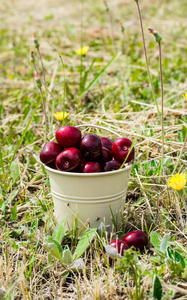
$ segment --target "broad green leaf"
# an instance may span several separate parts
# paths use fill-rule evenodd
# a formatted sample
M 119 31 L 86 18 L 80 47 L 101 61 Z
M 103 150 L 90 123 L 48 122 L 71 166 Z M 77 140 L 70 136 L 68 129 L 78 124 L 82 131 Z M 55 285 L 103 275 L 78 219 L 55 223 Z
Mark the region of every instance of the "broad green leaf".
M 73 260 L 78 259 L 84 252 L 91 243 L 94 237 L 97 230 L 97 228 L 93 227 L 94 228 L 90 228 L 85 231 L 80 239 L 76 248 L 73 256 Z
M 171 247 L 167 247 L 166 253 L 168 258 L 169 258 L 174 262 L 172 263 L 176 263 L 174 264 L 178 263 L 176 264 L 180 263 L 183 270 L 186 266 L 186 264 L 184 259 L 181 254 L 177 251 L 173 250 Z
M 166 253 L 166 250 L 169 238 L 170 238 L 170 233 L 169 233 L 165 235 L 164 236 L 161 241 L 160 247 L 160 251 L 164 253 Z
M 52 254 L 49 252 L 47 255 L 47 259 L 48 265 L 50 265 L 52 261 Z
M 68 246 L 68 249 L 65 249 L 63 252 L 62 258 L 64 263 L 66 264 L 70 264 L 72 261 L 72 255 L 70 250 Z
M 173 252 L 175 253 L 175 259 L 176 261 L 181 263 L 182 268 L 183 270 L 186 266 L 186 265 L 185 261 L 181 254 L 177 251 Z
M 111 59 L 108 63 L 100 72 L 92 81 L 83 92 L 80 96 L 81 97 L 83 97 L 92 87 L 99 79 L 102 75 L 107 69 L 118 57 L 121 53 L 119 53 Z
M 161 238 L 159 234 L 156 232 L 151 232 L 151 242 L 155 248 L 159 249 L 160 247 L 161 242 Z
M 155 274 L 154 273 L 153 284 L 153 298 L 156 300 L 161 300 L 162 296 L 162 286 L 160 281 L 157 275 Z
M 61 244 L 62 241 L 64 237 L 66 231 L 65 228 L 65 223 L 67 218 L 64 218 L 61 222 L 59 226 L 55 229 L 52 236 L 54 240 L 60 244 Z
M 169 270 L 170 269 L 171 270 L 173 266 L 172 259 L 167 257 L 166 259 L 165 257 L 165 263 Z
M 51 254 L 57 258 L 63 263 L 62 254 L 62 249 L 59 244 L 55 241 L 52 243 L 50 243 L 44 242 L 43 246 L 45 250 L 51 253 Z

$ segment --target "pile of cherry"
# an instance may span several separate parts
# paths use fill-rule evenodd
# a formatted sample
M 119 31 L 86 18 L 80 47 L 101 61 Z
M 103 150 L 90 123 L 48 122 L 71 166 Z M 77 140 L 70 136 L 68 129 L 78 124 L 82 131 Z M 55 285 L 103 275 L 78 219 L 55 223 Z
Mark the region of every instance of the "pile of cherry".
M 148 236 L 143 232 L 139 230 L 134 230 L 125 235 L 122 239 L 123 240 L 118 239 L 114 240 L 109 245 L 117 249 L 117 252 L 122 256 L 124 256 L 124 251 L 127 250 L 132 247 L 135 249 L 133 250 L 137 250 L 141 252 L 148 246 Z M 111 258 L 110 260 L 110 264 L 112 262 Z
M 117 170 L 121 167 L 122 163 L 126 160 L 126 164 L 127 163 L 134 159 L 135 150 L 133 146 L 131 150 L 132 141 L 127 138 L 117 138 L 114 142 L 110 139 L 106 137 L 100 137 L 95 134 L 86 134 L 82 135 L 80 130 L 76 127 L 72 126 L 61 126 L 56 132 L 56 142 L 51 141 L 45 144 L 40 154 L 40 158 L 41 162 L 50 167 L 57 170 L 71 172 L 90 173 L 105 172 Z

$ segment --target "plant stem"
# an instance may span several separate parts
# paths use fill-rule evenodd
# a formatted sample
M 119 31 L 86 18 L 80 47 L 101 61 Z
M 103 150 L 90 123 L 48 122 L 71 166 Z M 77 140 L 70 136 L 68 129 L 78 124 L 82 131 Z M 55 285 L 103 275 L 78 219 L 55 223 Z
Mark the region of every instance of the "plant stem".
M 77 113 L 79 113 L 79 109 L 81 105 L 81 96 L 80 96 L 82 93 L 82 74 L 83 60 L 83 56 L 81 53 L 80 58 L 80 76 L 79 91 L 77 102 Z M 84 5 L 83 0 L 82 0 L 82 4 L 81 19 L 81 50 L 83 46 L 83 15 Z
M 41 55 L 39 47 L 37 49 L 40 61 L 41 62 L 42 72 L 44 83 L 45 88 L 46 88 L 46 84 L 45 71 L 43 63 L 42 55 Z
M 48 86 L 45 86 L 45 83 L 42 79 L 41 77 L 40 79 L 42 83 L 45 87 L 46 91 L 50 94 L 51 98 L 54 99 L 54 97 L 50 90 L 46 87 Z M 35 63 L 36 62 L 32 62 L 34 67 L 35 71 L 39 73 L 39 72 Z
M 161 166 L 161 173 L 163 173 L 163 168 L 164 152 L 164 102 L 163 85 L 163 80 L 162 67 L 162 63 L 161 46 L 161 42 L 158 42 L 159 46 L 159 58 L 160 70 L 160 74 L 161 90 L 161 114 L 162 118 L 161 122 L 162 138 L 162 149 Z
M 40 94 L 42 99 L 44 112 L 45 120 L 45 142 L 47 142 L 47 127 L 48 129 L 47 122 L 47 118 L 46 109 L 46 105 L 43 95 L 42 89 L 39 87 Z
M 136 1 L 139 17 L 140 23 L 142 35 L 143 45 L 145 58 L 147 71 L 149 79 L 151 89 L 153 97 L 154 100 L 157 108 L 158 114 L 161 121 L 161 116 L 157 101 L 156 97 L 155 96 L 152 82 L 150 73 L 148 61 L 146 48 L 145 41 L 143 25 L 142 16 L 141 18 L 141 13 L 139 5 L 138 0 L 135 0 L 135 3 Z
M 162 66 L 162 61 L 161 44 L 162 38 L 159 33 L 155 30 L 151 28 L 148 28 L 149 32 L 154 35 L 155 39 L 159 46 L 159 63 L 160 73 L 161 91 L 161 122 L 162 140 L 162 150 L 161 161 L 161 165 L 160 174 L 162 174 L 163 170 L 164 151 L 164 100 L 163 83 Z
M 112 41 L 114 50 L 114 53 L 116 53 L 116 50 L 114 36 L 114 31 L 112 19 L 111 12 L 110 14 L 110 9 L 106 0 L 102 1 L 104 2 L 105 7 L 108 14 L 110 27 Z
M 179 191 L 178 190 L 178 195 L 179 195 L 181 200 L 182 200 L 183 205 L 185 209 L 186 215 L 187 217 L 187 206 L 186 201 L 184 196 L 184 192 L 183 189 Z

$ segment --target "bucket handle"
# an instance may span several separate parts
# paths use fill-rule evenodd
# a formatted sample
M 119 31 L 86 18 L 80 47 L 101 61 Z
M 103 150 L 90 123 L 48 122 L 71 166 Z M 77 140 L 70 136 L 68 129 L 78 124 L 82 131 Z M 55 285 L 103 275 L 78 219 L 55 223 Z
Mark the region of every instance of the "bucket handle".
M 79 128 L 80 127 L 91 127 L 100 129 L 104 130 L 109 131 L 109 132 L 114 134 L 120 138 L 123 137 L 121 135 L 110 129 L 106 128 L 102 126 L 90 124 L 85 124 L 81 125 L 76 125 L 75 127 Z

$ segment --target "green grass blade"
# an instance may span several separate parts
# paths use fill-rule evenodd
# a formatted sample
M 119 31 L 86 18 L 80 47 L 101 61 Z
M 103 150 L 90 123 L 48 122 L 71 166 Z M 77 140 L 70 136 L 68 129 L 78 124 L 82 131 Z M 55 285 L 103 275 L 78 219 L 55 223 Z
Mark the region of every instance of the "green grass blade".
M 2 169 L 3 175 L 5 173 L 4 164 L 2 156 L 1 146 L 0 148 L 0 164 Z
M 120 51 L 119 53 L 112 58 L 108 63 L 100 72 L 92 81 L 82 93 L 80 96 L 81 97 L 83 97 L 93 86 L 99 79 L 111 64 L 118 58 L 121 53 Z
M 23 140 L 28 130 L 31 123 L 38 108 L 42 100 L 42 98 L 40 98 L 34 111 L 24 131 L 21 137 L 15 150 L 14 151 L 14 152 L 9 163 L 9 166 L 7 172 L 8 173 L 10 169 L 11 163 L 12 163 L 17 152 L 22 143 Z
M 73 260 L 78 259 L 84 252 L 91 243 L 94 237 L 97 230 L 97 228 L 93 227 L 94 228 L 90 228 L 85 231 L 81 237 L 78 243 L 73 256 Z

